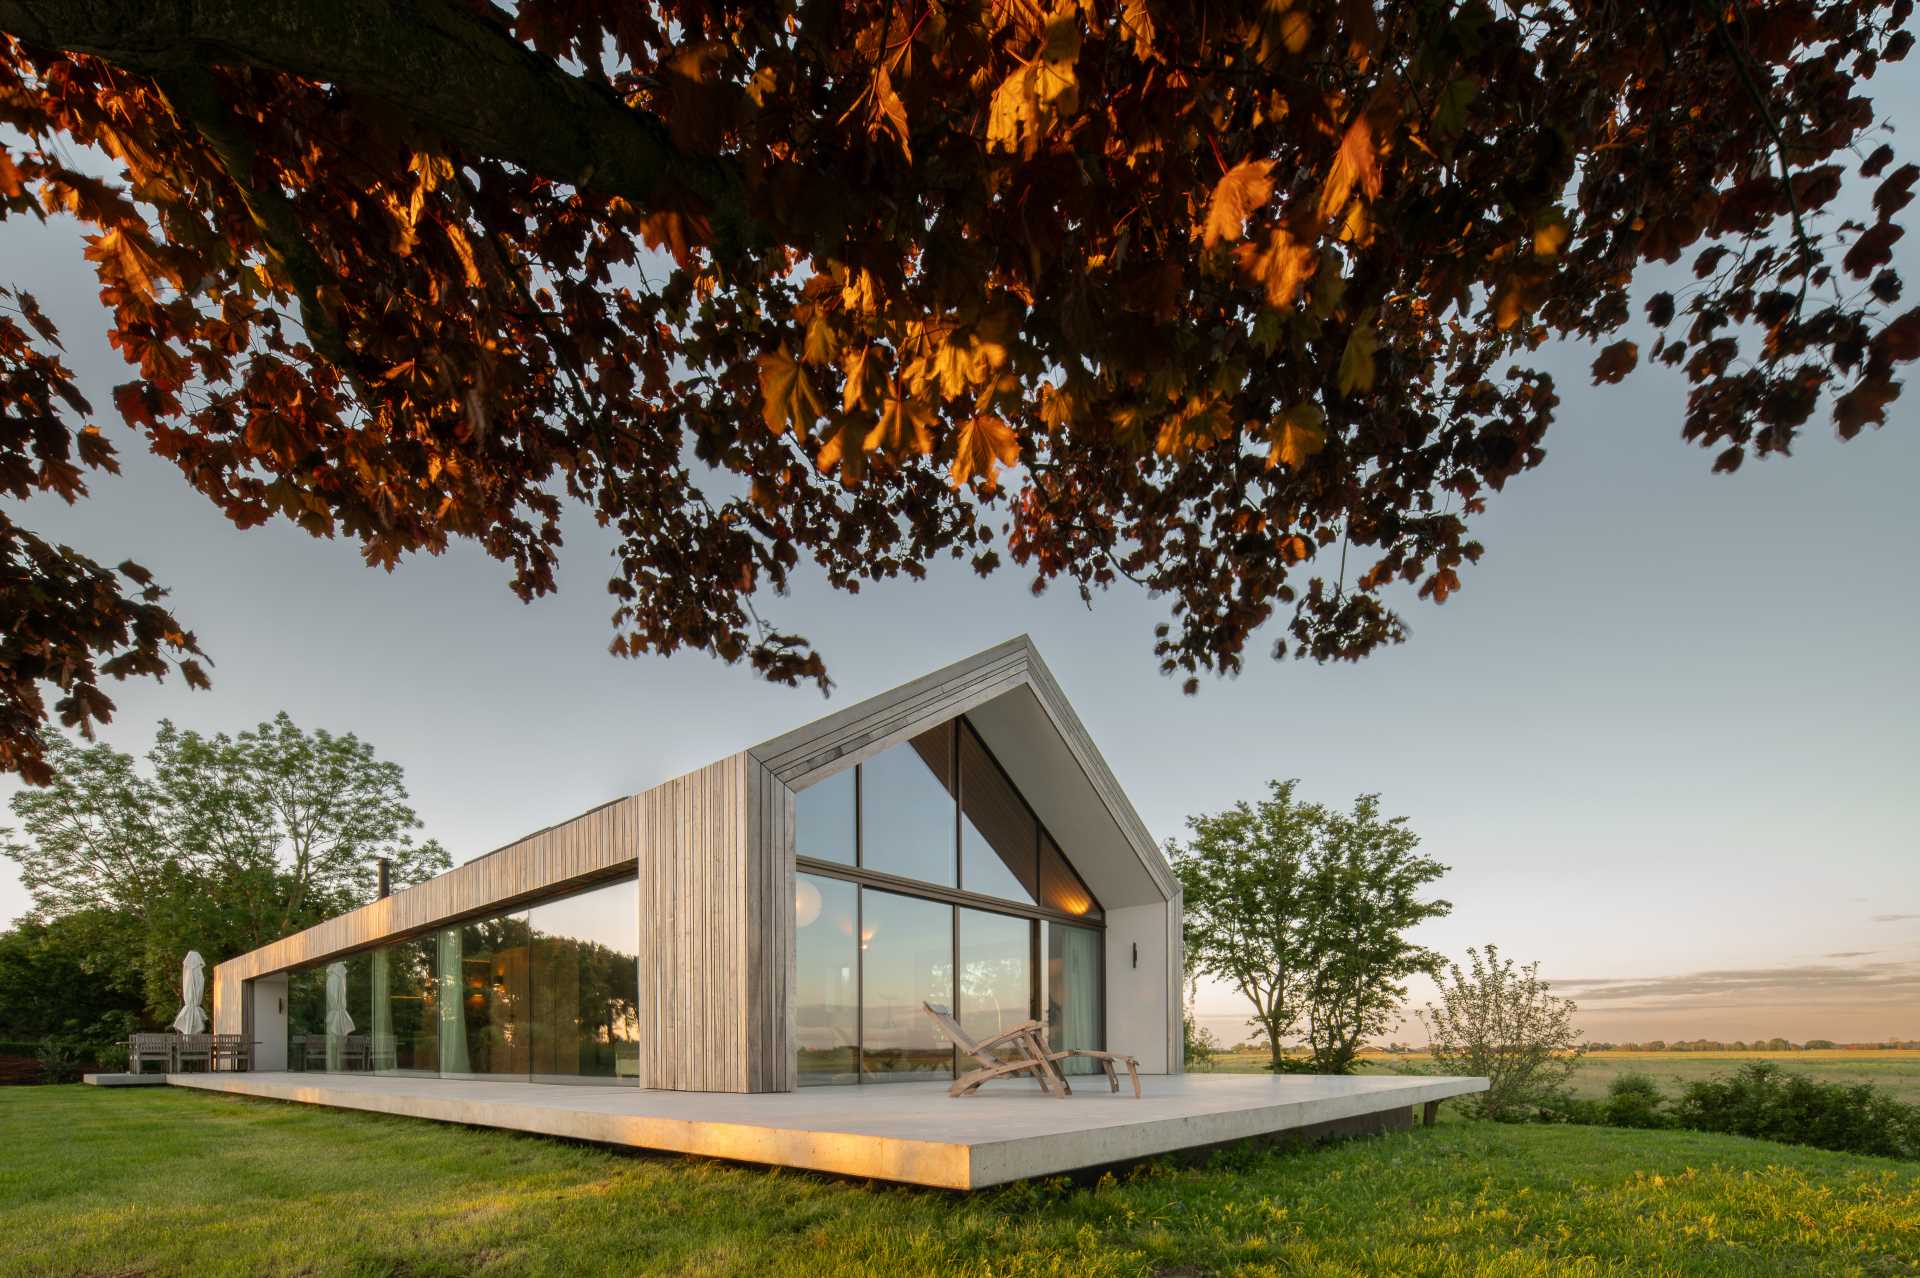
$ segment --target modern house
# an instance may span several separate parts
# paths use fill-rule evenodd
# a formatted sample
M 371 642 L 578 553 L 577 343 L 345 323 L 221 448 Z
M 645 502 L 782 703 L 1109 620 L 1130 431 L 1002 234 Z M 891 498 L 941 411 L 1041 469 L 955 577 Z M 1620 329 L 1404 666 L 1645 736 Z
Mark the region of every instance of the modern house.
M 214 1030 L 255 1040 L 257 1069 L 427 1079 L 580 1083 L 680 1091 L 756 1093 L 949 1077 L 955 1061 L 920 1004 L 948 1004 L 977 1038 L 1036 1017 L 1058 1045 L 1124 1049 L 1150 1074 L 1180 1070 L 1181 917 L 1179 888 L 1164 859 L 1029 640 L 1021 637 L 634 796 L 623 798 L 214 968 Z
M 962 1189 L 1246 1139 L 1351 1134 L 1410 1125 L 1413 1109 L 1486 1087 L 1485 1079 L 1181 1075 L 1181 900 L 1175 878 L 1033 646 L 1024 636 L 639 794 L 616 801 L 214 968 L 214 1031 L 254 1041 L 253 1071 L 168 1073 L 171 1085 Z M 1030 1018 L 1045 1021 L 1053 1046 L 1111 1048 L 1134 1056 L 1147 1076 L 1142 1099 L 1087 1078 L 1064 1099 L 1014 1079 L 956 1101 L 945 1086 L 957 1062 L 921 1004 L 946 1004 L 976 1042 Z

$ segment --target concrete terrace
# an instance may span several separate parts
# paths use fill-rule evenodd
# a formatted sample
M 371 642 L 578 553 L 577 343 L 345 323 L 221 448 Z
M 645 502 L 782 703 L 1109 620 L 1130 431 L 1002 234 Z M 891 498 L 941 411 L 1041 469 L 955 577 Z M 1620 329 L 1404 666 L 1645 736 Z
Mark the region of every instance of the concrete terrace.
M 737 1094 L 417 1077 L 285 1072 L 169 1074 L 168 1083 L 202 1090 L 523 1131 L 609 1144 L 962 1190 L 1073 1171 L 1253 1137 L 1405 1124 L 1414 1107 L 1486 1089 L 1485 1079 L 1282 1075 L 1143 1075 L 1144 1098 L 1109 1093 L 1102 1077 L 1077 1078 L 1071 1098 L 1049 1098 L 1030 1082 L 993 1083 L 973 1098 L 949 1099 L 944 1082 L 814 1088 L 784 1093 Z

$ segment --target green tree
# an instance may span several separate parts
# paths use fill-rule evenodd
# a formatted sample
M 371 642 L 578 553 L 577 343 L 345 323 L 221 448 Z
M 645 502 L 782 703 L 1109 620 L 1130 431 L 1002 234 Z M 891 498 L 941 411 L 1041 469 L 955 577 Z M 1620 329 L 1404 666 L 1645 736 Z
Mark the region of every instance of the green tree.
M 250 949 L 373 898 L 379 859 L 391 861 L 394 883 L 419 882 L 449 867 L 450 859 L 437 842 L 414 839 L 421 822 L 409 804 L 401 769 L 354 736 L 302 731 L 283 713 L 247 732 L 207 736 L 162 722 L 142 770 L 131 756 L 100 743 L 84 748 L 56 735 L 46 742 L 52 784 L 17 794 L 10 802 L 19 830 L 0 830 L 0 850 L 17 862 L 37 917 L 50 922 L 90 918 L 91 962 L 138 965 L 148 1014 L 163 1021 L 177 998 L 180 958 L 191 947 L 213 961 Z
M 130 914 L 90 909 L 49 921 L 28 917 L 0 932 L 0 1037 L 31 1040 L 47 1036 L 108 1043 L 121 1038 L 138 1025 L 144 1001 L 140 971 L 123 957 L 118 961 L 103 961 L 104 955 L 136 953 L 141 947 L 138 920 Z
M 1440 985 L 1440 1003 L 1428 1005 L 1418 1016 L 1429 1033 L 1431 1059 L 1442 1073 L 1488 1078 L 1490 1090 L 1466 1100 L 1467 1108 L 1490 1118 L 1511 1118 L 1561 1090 L 1584 1051 L 1580 1032 L 1573 1025 L 1576 1004 L 1550 993 L 1550 985 L 1538 977 L 1538 962 L 1520 967 L 1490 944 L 1482 951 L 1468 948 L 1469 972 L 1452 963 Z
M 1275 1071 L 1286 1068 L 1282 1041 L 1304 1025 L 1315 1071 L 1345 1072 L 1366 1037 L 1387 1029 L 1412 973 L 1437 968 L 1439 956 L 1406 940 L 1406 929 L 1451 910 L 1446 900 L 1420 900 L 1421 889 L 1444 874 L 1447 867 L 1417 854 L 1418 840 L 1402 818 L 1382 819 L 1377 796 L 1362 795 L 1347 814 L 1296 799 L 1297 781 L 1271 781 L 1268 796 L 1255 804 L 1240 802 L 1223 812 L 1189 818 L 1190 843 L 1169 843 L 1169 854 L 1183 887 L 1187 954 L 1194 970 L 1229 982 L 1251 1002 Z
M 1389 1030 L 1407 993 L 1405 980 L 1416 973 L 1435 973 L 1444 961 L 1438 953 L 1409 941 L 1407 931 L 1427 920 L 1448 915 L 1452 903 L 1442 899 L 1422 899 L 1422 891 L 1445 874 L 1448 867 L 1417 852 L 1419 839 L 1403 817 L 1381 818 L 1378 795 L 1361 795 L 1349 813 L 1325 812 L 1319 828 L 1306 890 L 1306 1031 L 1315 1073 L 1348 1073 L 1367 1038 Z

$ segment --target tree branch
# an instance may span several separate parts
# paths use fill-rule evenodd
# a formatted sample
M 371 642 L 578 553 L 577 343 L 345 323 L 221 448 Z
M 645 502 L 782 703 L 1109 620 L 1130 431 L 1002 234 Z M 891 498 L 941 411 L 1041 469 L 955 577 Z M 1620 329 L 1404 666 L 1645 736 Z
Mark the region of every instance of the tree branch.
M 496 9 L 492 20 L 443 0 L 398 4 L 372 0 L 0 0 L 0 29 L 33 46 L 97 55 L 141 75 L 156 76 L 214 65 L 255 68 L 327 83 L 475 154 L 483 154 L 585 191 L 621 196 L 644 208 L 683 207 L 690 197 L 705 205 L 715 232 L 715 250 L 726 255 L 767 242 L 766 230 L 749 213 L 743 179 L 735 166 L 721 159 L 685 155 L 673 145 L 662 120 L 630 107 L 605 85 L 575 75 L 515 39 Z

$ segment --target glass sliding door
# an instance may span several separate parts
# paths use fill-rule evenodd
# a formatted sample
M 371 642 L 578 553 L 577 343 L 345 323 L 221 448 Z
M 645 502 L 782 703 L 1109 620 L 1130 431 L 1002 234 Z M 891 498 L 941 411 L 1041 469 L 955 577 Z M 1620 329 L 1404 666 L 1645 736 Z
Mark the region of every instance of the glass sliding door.
M 862 996 L 861 1000 L 862 1072 L 863 1081 L 900 1081 L 948 1074 L 952 1067 L 952 1048 L 940 1038 L 921 1005 L 926 1002 L 953 1007 L 953 906 L 875 889 L 861 889 Z
M 436 1074 L 439 1067 L 437 1006 L 434 974 L 435 942 L 430 935 L 383 946 L 372 952 L 370 969 L 372 1016 L 370 1031 L 371 1067 L 376 1073 L 415 1074 Z
M 798 1073 L 800 1085 L 847 1083 L 857 1081 L 860 1006 L 858 996 L 858 889 L 849 882 L 803 873 L 796 876 L 795 904 L 796 978 L 793 995 Z
M 529 912 L 531 954 L 529 1007 L 531 1072 L 536 1081 L 581 1082 L 638 1085 L 638 923 L 634 885 L 619 883 L 533 906 Z
M 1033 923 L 1028 920 L 991 912 L 962 908 L 957 911 L 959 974 L 957 1019 L 970 1038 L 978 1043 L 1033 1018 Z
M 1104 936 L 1101 932 L 1087 928 L 1051 922 L 1045 925 L 1047 936 L 1047 1021 L 1050 1044 L 1056 1048 L 1104 1048 L 1102 970 Z M 1076 1058 L 1062 1063 L 1068 1073 L 1092 1073 L 1095 1067 L 1092 1061 Z
M 531 1072 L 530 971 L 530 928 L 526 912 L 473 921 L 444 931 L 458 934 L 457 954 L 449 954 L 444 944 L 441 950 L 442 963 L 457 964 L 456 987 L 460 1013 L 457 1019 L 442 1016 L 443 1027 L 453 1020 L 455 1031 L 463 1036 L 463 1050 L 442 1043 L 442 1073 L 473 1078 L 508 1076 L 528 1077 Z M 443 994 L 447 992 L 449 968 L 440 973 Z M 463 1054 L 465 1068 L 458 1067 Z

